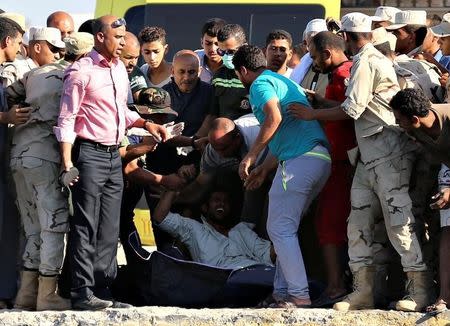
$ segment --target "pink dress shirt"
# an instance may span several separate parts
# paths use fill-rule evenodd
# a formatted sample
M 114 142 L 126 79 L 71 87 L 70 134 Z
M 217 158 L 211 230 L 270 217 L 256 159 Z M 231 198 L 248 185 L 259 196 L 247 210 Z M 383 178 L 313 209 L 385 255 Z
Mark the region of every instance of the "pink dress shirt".
M 111 64 L 100 54 L 93 49 L 88 56 L 72 64 L 65 72 L 60 114 L 58 120 L 58 125 L 53 129 L 59 142 L 74 143 L 76 138 L 88 139 L 106 145 L 118 145 L 124 136 L 125 130 L 141 117 L 138 113 L 131 111 L 127 108 L 127 99 L 129 84 L 127 73 L 124 64 L 118 59 L 114 59 Z

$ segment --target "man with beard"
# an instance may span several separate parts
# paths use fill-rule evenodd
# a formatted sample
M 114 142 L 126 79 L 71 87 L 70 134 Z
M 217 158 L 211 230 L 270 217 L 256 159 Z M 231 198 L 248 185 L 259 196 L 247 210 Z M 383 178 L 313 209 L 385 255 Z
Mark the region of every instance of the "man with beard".
M 138 99 L 140 91 L 147 87 L 145 76 L 142 72 L 137 66 L 137 62 L 139 58 L 140 54 L 140 46 L 139 42 L 137 38 L 134 34 L 130 32 L 125 32 L 125 45 L 120 56 L 120 60 L 124 63 L 128 76 L 130 83 L 130 92 L 128 98 L 128 103 L 134 102 Z
M 355 147 L 356 143 L 353 120 L 343 120 L 341 121 L 326 121 L 323 125 L 327 137 L 330 143 L 330 152 L 332 160 L 331 175 L 319 197 L 318 210 L 316 220 L 318 237 L 322 250 L 327 273 L 327 288 L 314 305 L 321 306 L 337 302 L 346 292 L 343 276 L 343 268 L 340 258 L 346 246 L 346 223 L 350 210 L 350 195 L 352 168 L 347 155 L 347 151 Z M 315 70 L 328 75 L 329 82 L 325 91 L 325 99 L 316 93 L 311 95 L 313 108 L 319 108 L 327 105 L 340 105 L 346 98 L 345 94 L 352 64 L 345 55 L 345 43 L 343 39 L 331 32 L 325 31 L 319 33 L 312 38 L 309 44 L 309 49 Z
M 215 187 L 202 206 L 201 222 L 170 212 L 170 208 L 177 195 L 175 191 L 168 191 L 163 194 L 153 214 L 153 219 L 158 223 L 158 227 L 180 240 L 188 249 L 193 261 L 227 269 L 236 269 L 258 264 L 272 265 L 275 260 L 275 254 L 271 242 L 258 237 L 245 223 L 236 223 L 233 214 L 233 207 L 236 203 L 233 193 L 223 187 Z
M 265 53 L 267 61 L 267 68 L 288 78 L 289 78 L 293 70 L 287 66 L 288 63 L 292 57 L 293 53 L 292 48 L 292 36 L 287 31 L 281 30 L 272 30 L 266 38 L 266 42 Z

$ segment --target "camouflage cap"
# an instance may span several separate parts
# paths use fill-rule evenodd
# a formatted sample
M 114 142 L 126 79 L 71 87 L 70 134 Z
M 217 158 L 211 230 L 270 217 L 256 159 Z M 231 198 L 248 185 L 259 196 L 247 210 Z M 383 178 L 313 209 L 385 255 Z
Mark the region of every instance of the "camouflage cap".
M 65 38 L 63 40 L 66 46 L 66 52 L 71 54 L 78 55 L 84 54 L 90 52 L 94 45 L 94 35 L 84 32 L 74 32 Z
M 171 101 L 169 93 L 163 89 L 155 87 L 150 87 L 142 90 L 139 95 L 136 105 L 132 105 L 138 113 L 142 115 L 163 114 L 167 114 L 171 115 L 178 116 L 178 113 L 171 108 Z

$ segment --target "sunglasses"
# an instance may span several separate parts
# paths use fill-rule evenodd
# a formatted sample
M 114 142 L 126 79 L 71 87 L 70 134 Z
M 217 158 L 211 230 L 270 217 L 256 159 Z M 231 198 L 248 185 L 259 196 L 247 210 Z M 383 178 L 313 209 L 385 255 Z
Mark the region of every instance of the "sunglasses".
M 62 49 L 59 48 L 53 45 L 47 41 L 47 43 L 49 50 L 53 53 L 59 53 Z
M 219 56 L 230 55 L 234 55 L 237 51 L 237 49 L 233 49 L 223 50 L 219 48 L 217 49 L 217 53 Z
M 116 20 L 111 23 L 111 27 L 113 28 L 117 28 L 122 26 L 126 26 L 126 22 L 124 18 L 120 18 Z

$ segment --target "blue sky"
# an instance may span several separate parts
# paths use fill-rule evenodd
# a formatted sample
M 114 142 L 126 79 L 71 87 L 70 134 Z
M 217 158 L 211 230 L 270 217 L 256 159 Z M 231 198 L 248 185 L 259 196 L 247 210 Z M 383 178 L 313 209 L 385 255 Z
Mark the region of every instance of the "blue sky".
M 27 18 L 27 26 L 45 26 L 47 16 L 54 11 L 60 10 L 68 12 L 72 14 L 88 14 L 93 15 L 95 7 L 95 0 L 41 0 L 0 0 L 0 9 L 7 11 L 21 13 Z

